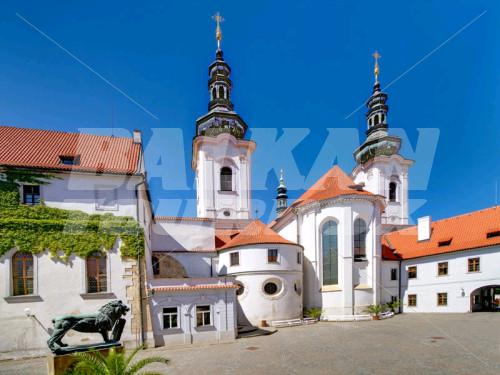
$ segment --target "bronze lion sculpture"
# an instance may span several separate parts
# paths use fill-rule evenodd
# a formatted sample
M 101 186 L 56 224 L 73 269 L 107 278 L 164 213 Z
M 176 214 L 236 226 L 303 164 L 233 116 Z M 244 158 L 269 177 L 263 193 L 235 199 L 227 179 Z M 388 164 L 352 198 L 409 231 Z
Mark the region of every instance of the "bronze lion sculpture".
M 72 315 L 63 315 L 52 320 L 54 328 L 53 332 L 47 343 L 52 352 L 56 353 L 63 352 L 67 344 L 62 343 L 62 339 L 69 330 L 74 330 L 79 332 L 94 333 L 100 333 L 105 343 L 115 342 L 119 341 L 125 321 L 122 317 L 130 310 L 122 301 L 115 300 L 109 302 L 104 305 L 95 313 Z M 108 333 L 113 329 L 112 338 L 110 339 Z

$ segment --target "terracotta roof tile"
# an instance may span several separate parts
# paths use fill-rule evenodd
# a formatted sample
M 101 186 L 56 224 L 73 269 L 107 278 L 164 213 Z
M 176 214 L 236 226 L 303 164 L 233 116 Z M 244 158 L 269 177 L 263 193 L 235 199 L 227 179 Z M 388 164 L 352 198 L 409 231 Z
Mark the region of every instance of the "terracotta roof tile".
M 0 126 L 0 165 L 15 167 L 73 171 L 77 171 L 118 174 L 133 174 L 139 172 L 140 162 L 141 145 L 133 142 L 133 138 L 125 138 L 66 132 L 12 127 L 8 126 Z M 79 159 L 78 165 L 66 165 L 61 162 L 61 156 L 74 157 Z
M 271 229 L 259 220 L 255 220 L 249 224 L 238 234 L 218 250 L 222 250 L 238 246 L 242 246 L 256 244 L 294 244 L 296 243 L 287 240 Z
M 453 252 L 497 245 L 500 245 L 500 236 L 491 236 L 489 239 L 486 234 L 500 231 L 500 206 L 495 206 L 490 208 L 442 220 L 436 221 L 431 223 L 431 236 L 430 240 L 424 241 L 418 241 L 417 232 L 417 226 L 385 234 L 383 237 L 383 244 L 391 249 L 399 256 L 403 259 L 408 259 L 426 256 Z M 445 242 L 451 239 L 449 245 L 439 246 L 439 242 Z
M 156 292 L 175 292 L 196 291 L 200 290 L 221 289 L 237 289 L 239 286 L 236 284 L 200 284 L 198 285 L 191 285 L 169 286 L 161 286 L 151 288 Z

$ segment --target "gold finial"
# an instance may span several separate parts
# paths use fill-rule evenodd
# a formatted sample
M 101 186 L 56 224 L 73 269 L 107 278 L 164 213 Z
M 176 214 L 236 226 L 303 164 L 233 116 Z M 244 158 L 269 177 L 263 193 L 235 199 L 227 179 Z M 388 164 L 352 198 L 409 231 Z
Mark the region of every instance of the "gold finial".
M 220 49 L 222 37 L 222 32 L 220 24 L 224 21 L 224 19 L 220 14 L 218 11 L 216 14 L 212 16 L 212 19 L 214 19 L 216 23 L 216 32 L 215 32 L 217 43 L 218 49 Z
M 372 56 L 374 57 L 375 61 L 374 71 L 375 79 L 375 83 L 378 83 L 379 69 L 378 59 L 382 57 L 381 56 L 378 52 L 379 51 L 375 51 Z

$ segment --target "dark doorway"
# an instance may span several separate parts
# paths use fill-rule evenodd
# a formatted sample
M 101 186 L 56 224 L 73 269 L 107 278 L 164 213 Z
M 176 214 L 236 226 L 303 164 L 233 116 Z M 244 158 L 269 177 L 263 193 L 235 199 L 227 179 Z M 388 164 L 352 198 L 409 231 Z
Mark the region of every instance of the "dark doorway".
M 495 311 L 500 312 L 500 285 L 492 285 L 475 289 L 471 294 L 471 312 L 488 311 L 490 312 Z

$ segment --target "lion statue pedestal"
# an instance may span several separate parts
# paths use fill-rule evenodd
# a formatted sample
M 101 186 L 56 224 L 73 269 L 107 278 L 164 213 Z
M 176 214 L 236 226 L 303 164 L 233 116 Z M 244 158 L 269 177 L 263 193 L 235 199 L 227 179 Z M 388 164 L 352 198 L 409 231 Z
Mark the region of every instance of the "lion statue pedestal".
M 75 362 L 75 357 L 70 353 L 92 351 L 98 351 L 105 356 L 112 346 L 118 351 L 123 350 L 120 340 L 126 321 L 123 317 L 130 309 L 120 301 L 114 300 L 102 306 L 96 313 L 72 315 L 65 315 L 57 317 L 52 320 L 54 327 L 53 332 L 47 343 L 49 348 L 53 354 L 48 356 L 48 371 L 49 375 L 55 375 L 64 374 L 69 367 Z M 69 346 L 63 343 L 62 339 L 69 330 L 88 333 L 100 333 L 103 339 L 102 343 L 91 344 L 87 345 Z M 111 336 L 108 334 L 111 330 Z

